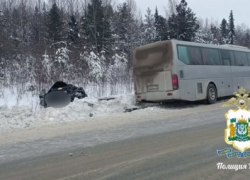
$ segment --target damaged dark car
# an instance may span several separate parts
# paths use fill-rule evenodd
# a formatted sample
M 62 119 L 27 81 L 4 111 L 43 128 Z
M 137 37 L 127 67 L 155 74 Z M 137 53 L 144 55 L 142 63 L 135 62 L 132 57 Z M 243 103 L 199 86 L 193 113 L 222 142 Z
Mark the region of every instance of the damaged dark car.
M 46 90 L 44 90 L 42 91 L 39 96 L 40 100 L 40 105 L 46 108 L 49 107 L 55 107 L 57 108 L 66 106 L 70 103 L 74 101 L 75 98 L 82 99 L 86 97 L 87 97 L 87 95 L 82 87 L 78 87 L 71 84 L 68 84 L 62 81 L 57 81 L 49 90 L 47 93 Z

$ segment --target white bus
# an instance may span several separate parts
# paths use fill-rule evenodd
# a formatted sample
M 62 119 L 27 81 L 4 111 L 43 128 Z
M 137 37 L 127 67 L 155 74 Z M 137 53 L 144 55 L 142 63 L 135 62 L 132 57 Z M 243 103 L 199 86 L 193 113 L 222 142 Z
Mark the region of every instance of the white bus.
M 250 89 L 250 50 L 244 47 L 231 45 L 213 45 L 173 40 L 168 40 L 166 41 L 157 42 L 136 48 L 133 61 L 135 81 L 135 93 L 138 101 L 154 101 L 177 100 L 195 101 L 200 100 L 207 99 L 208 103 L 215 103 L 218 97 L 227 96 L 231 95 L 238 90 L 238 88 L 242 86 L 246 89 Z

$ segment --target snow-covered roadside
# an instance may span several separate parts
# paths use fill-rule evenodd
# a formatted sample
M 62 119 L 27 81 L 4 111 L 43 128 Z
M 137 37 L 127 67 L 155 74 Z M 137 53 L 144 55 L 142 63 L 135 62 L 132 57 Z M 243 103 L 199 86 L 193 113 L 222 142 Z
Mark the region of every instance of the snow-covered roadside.
M 34 108 L 34 106 L 26 104 L 16 106 L 12 106 L 15 102 L 10 101 L 6 106 L 0 106 L 0 132 L 12 129 L 23 128 L 36 127 L 51 124 L 63 122 L 75 121 L 79 121 L 79 120 L 83 121 L 90 116 L 96 116 L 96 115 L 100 116 L 108 113 L 121 112 L 124 106 L 129 105 L 125 102 L 120 101 L 124 98 L 120 97 L 112 101 L 102 101 L 98 102 L 98 100 L 93 98 L 88 98 L 80 100 L 76 99 L 74 102 L 67 106 L 62 108 L 48 108 L 44 109 L 38 105 Z M 27 102 L 28 101 L 33 98 L 27 98 Z
M 61 108 L 44 108 L 39 106 L 35 108 L 32 106 L 14 106 L 10 107 L 4 106 L 0 106 L 0 133 L 12 130 L 21 129 L 33 128 L 55 124 L 61 124 L 69 122 L 83 122 L 92 121 L 96 119 L 96 117 L 107 117 L 109 116 L 123 114 L 126 108 L 134 107 L 135 103 L 134 95 L 127 95 L 125 96 L 118 96 L 111 100 L 99 100 L 95 98 L 87 98 L 79 100 L 77 99 L 72 103 L 65 107 Z M 155 111 L 163 111 L 159 108 L 156 107 L 152 108 L 153 107 L 142 110 L 138 110 L 138 114 L 142 111 L 146 112 Z
M 154 116 L 160 115 L 167 116 L 165 115 L 180 111 L 176 109 L 164 109 L 157 107 L 150 107 L 127 113 L 124 112 L 126 108 L 135 107 L 135 100 L 133 95 L 125 95 L 123 96 L 117 96 L 110 100 L 99 100 L 95 98 L 87 98 L 79 100 L 77 98 L 74 102 L 63 108 L 44 108 L 40 107 L 34 110 L 32 107 L 25 106 L 9 107 L 0 107 L 0 144 L 12 143 L 36 140 L 37 139 L 45 139 L 60 136 L 67 134 L 82 132 L 94 131 L 102 129 L 113 128 L 128 124 L 137 123 L 151 119 Z
M 33 111 L 39 108 L 39 99 L 37 94 L 34 93 L 36 92 L 27 91 L 23 92 L 19 90 L 18 89 L 17 87 L 14 87 L 10 88 L 6 88 L 0 89 L 0 110 L 1 112 L 3 108 L 4 110 L 8 109 L 11 109 L 17 107 L 27 107 Z
M 13 106 L 16 102 L 9 100 L 9 104 L 4 106 L 0 104 L 0 144 L 3 144 L 11 142 L 20 142 L 43 138 L 49 138 L 63 135 L 73 133 L 90 131 L 94 131 L 100 129 L 116 128 L 124 125 L 149 121 L 168 120 L 174 119 L 174 116 L 184 116 L 187 114 L 201 112 L 205 110 L 216 109 L 220 108 L 223 104 L 219 103 L 211 106 L 203 105 L 193 106 L 182 108 L 177 106 L 172 108 L 155 106 L 142 109 L 127 113 L 124 112 L 126 108 L 135 107 L 135 100 L 133 95 L 129 95 L 117 96 L 110 100 L 99 100 L 96 98 L 85 98 L 80 100 L 76 99 L 74 102 L 63 108 L 44 108 L 39 106 L 38 102 L 39 98 L 31 93 L 27 95 L 26 100 L 21 98 L 17 105 Z
M 8 131 L 0 133 L 0 145 L 15 144 L 21 142 L 29 142 L 37 140 L 47 140 L 52 138 L 61 137 L 67 137 L 71 135 L 83 134 L 88 133 L 95 135 L 96 133 L 101 132 L 107 132 L 115 130 L 137 127 L 143 129 L 143 131 L 147 131 L 145 124 L 150 124 L 154 129 L 154 124 L 158 125 L 162 123 L 168 125 L 162 128 L 170 128 L 178 126 L 178 128 L 194 126 L 196 125 L 214 123 L 212 122 L 218 121 L 218 118 L 215 118 L 215 120 L 207 121 L 207 115 L 212 116 L 210 117 L 221 115 L 221 119 L 220 120 L 223 120 L 223 115 L 226 111 L 222 106 L 223 103 L 218 103 L 213 105 L 199 105 L 194 107 L 178 108 L 169 108 L 151 107 L 134 111 L 129 113 L 118 112 L 110 113 L 106 113 L 106 115 L 89 117 L 76 121 L 69 121 L 61 123 L 54 123 L 54 122 L 39 124 L 33 128 L 29 128 L 9 129 Z M 115 134 L 114 136 L 119 136 L 119 134 Z M 215 111 L 217 114 L 213 115 Z M 33 124 L 36 125 L 36 122 Z
M 68 106 L 61 108 L 43 108 L 38 105 L 34 107 L 33 105 L 29 106 L 14 106 L 10 107 L 4 106 L 0 106 L 0 133 L 17 131 L 17 130 L 37 128 L 45 126 L 60 125 L 71 122 L 76 123 L 84 123 L 96 121 L 105 121 L 108 119 L 115 119 L 115 121 L 126 121 L 126 118 L 130 118 L 134 116 L 139 116 L 134 120 L 142 119 L 146 119 L 149 117 L 153 117 L 158 120 L 161 116 L 165 117 L 176 114 L 183 113 L 183 111 L 193 111 L 193 107 L 186 107 L 185 109 L 171 108 L 163 108 L 156 106 L 137 110 L 130 113 L 124 113 L 125 109 L 135 106 L 135 100 L 133 95 L 124 95 L 122 96 L 117 96 L 110 100 L 101 100 L 101 101 L 96 98 L 85 98 L 80 100 L 76 99 L 72 104 L 71 102 Z M 196 108 L 203 108 L 203 104 L 199 106 L 196 106 Z M 34 102 L 37 100 L 32 100 L 32 97 L 28 102 Z M 205 108 L 211 107 L 205 105 Z M 216 107 L 220 107 L 217 104 Z

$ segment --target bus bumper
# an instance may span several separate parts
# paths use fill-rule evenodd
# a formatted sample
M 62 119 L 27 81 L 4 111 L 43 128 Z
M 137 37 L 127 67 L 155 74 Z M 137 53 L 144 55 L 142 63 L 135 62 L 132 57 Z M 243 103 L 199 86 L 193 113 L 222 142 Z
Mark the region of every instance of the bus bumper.
M 141 101 L 150 101 L 154 102 L 155 100 L 155 102 L 170 100 L 176 100 L 180 99 L 179 91 L 177 90 L 173 90 L 175 91 L 159 92 L 154 92 L 138 93 L 136 95 L 136 100 L 140 102 Z

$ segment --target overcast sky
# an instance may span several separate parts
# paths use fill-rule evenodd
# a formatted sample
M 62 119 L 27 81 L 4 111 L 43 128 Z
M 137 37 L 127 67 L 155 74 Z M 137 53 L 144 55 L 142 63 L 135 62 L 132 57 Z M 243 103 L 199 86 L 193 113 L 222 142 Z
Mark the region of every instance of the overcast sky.
M 207 1 L 201 0 L 186 0 L 189 6 L 197 16 L 203 19 L 208 18 L 209 21 L 217 21 L 219 24 L 224 17 L 227 21 L 229 16 L 230 10 L 233 10 L 236 25 L 246 24 L 249 28 L 250 26 L 250 0 L 205 0 Z M 152 9 L 153 13 L 156 6 L 157 6 L 160 14 L 162 14 L 165 18 L 166 12 L 165 10 L 168 8 L 168 0 L 135 0 L 135 1 L 137 5 L 137 9 L 140 10 L 144 17 L 147 7 L 149 7 Z M 178 4 L 181 0 L 177 0 Z

